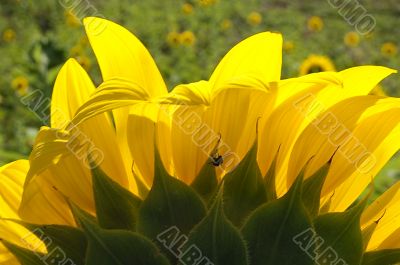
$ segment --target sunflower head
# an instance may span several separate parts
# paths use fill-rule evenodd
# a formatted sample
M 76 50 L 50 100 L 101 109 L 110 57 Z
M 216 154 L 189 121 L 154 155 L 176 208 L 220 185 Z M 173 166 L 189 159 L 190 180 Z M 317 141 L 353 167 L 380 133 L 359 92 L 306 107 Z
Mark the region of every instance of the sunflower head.
M 372 95 L 383 96 L 387 96 L 387 94 L 386 94 L 384 89 L 382 85 L 378 84 L 370 93 Z
M 221 25 L 220 26 L 223 31 L 230 30 L 228 29 L 232 28 L 232 21 L 229 19 L 224 19 L 221 23 Z
M 194 8 L 192 4 L 188 3 L 184 3 L 182 6 L 182 12 L 187 15 L 189 15 L 193 13 Z
M 254 11 L 250 13 L 247 17 L 247 23 L 252 26 L 256 26 L 261 24 L 262 23 L 262 19 L 263 19 L 261 14 L 258 12 Z
M 11 85 L 14 90 L 21 96 L 25 95 L 27 92 L 29 87 L 29 83 L 28 79 L 24 76 L 18 76 L 12 80 Z
M 185 31 L 181 33 L 179 37 L 180 41 L 181 44 L 187 46 L 193 46 L 196 42 L 196 38 L 195 34 L 191 31 Z
M 346 33 L 344 37 L 344 42 L 346 46 L 351 47 L 357 47 L 360 41 L 360 37 L 358 33 L 353 31 Z
M 293 41 L 285 41 L 283 44 L 283 51 L 288 52 L 288 53 L 292 51 L 294 51 L 292 50 L 296 47 L 295 46 Z
M 181 36 L 179 32 L 175 31 L 172 31 L 167 34 L 166 40 L 169 46 L 174 47 L 178 46 L 179 45 L 181 40 Z
M 198 0 L 199 5 L 205 7 L 210 6 L 216 3 L 218 1 L 216 0 Z
M 72 11 L 68 10 L 64 12 L 64 15 L 66 24 L 71 27 L 79 27 L 81 24 L 80 20 L 78 18 Z
M 383 44 L 381 48 L 381 52 L 384 56 L 388 57 L 392 57 L 396 55 L 398 51 L 398 47 L 397 46 L 394 42 L 387 42 Z
M 84 55 L 79 55 L 76 59 L 79 64 L 87 71 L 90 71 L 92 64 L 92 63 L 89 57 L 88 57 Z
M 323 29 L 324 23 L 321 17 L 317 16 L 313 16 L 309 18 L 307 22 L 307 26 L 310 31 L 315 32 L 321 31 Z
M 9 28 L 5 30 L 4 31 L 2 35 L 3 41 L 7 42 L 8 43 L 14 41 L 16 38 L 16 33 L 13 29 Z
M 335 67 L 333 63 L 329 57 L 320 55 L 311 55 L 306 59 L 304 60 L 300 67 L 300 75 L 304 75 L 312 73 L 322 72 L 329 71 L 335 71 Z

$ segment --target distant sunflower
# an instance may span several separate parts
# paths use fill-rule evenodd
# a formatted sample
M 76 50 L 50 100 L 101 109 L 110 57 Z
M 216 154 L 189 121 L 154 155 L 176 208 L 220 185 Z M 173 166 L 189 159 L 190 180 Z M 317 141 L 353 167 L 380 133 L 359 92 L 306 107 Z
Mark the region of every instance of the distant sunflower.
M 12 80 L 11 85 L 14 90 L 21 96 L 25 95 L 27 92 L 29 87 L 29 83 L 28 79 L 24 76 L 18 76 Z
M 309 18 L 307 24 L 309 30 L 313 32 L 317 32 L 322 30 L 324 25 L 322 18 L 318 16 L 313 16 Z
M 198 0 L 198 1 L 200 5 L 201 6 L 205 6 L 203 7 L 207 6 L 210 6 L 216 3 L 216 0 Z
M 16 34 L 14 30 L 9 28 L 10 29 L 7 29 L 3 32 L 2 37 L 4 41 L 9 43 L 10 42 L 14 41 L 16 37 Z
M 181 33 L 179 37 L 180 39 L 180 43 L 186 46 L 193 46 L 195 44 L 196 40 L 196 38 L 195 34 L 191 31 L 185 31 Z
M 87 71 L 89 71 L 91 68 L 92 63 L 91 62 L 90 58 L 86 57 L 88 56 L 82 55 L 76 58 L 76 59 L 79 64 Z
M 251 26 L 256 26 L 260 24 L 261 24 L 262 20 L 262 15 L 258 12 L 252 12 L 248 15 L 247 20 L 248 24 L 253 25 Z
M 79 19 L 70 11 L 66 11 L 64 14 L 65 16 L 65 20 L 67 25 L 71 27 L 77 27 L 81 25 L 81 23 Z
M 184 3 L 182 6 L 182 10 L 184 14 L 189 15 L 193 13 L 193 9 L 194 9 L 193 5 L 189 3 Z
M 360 37 L 358 33 L 353 31 L 346 33 L 344 37 L 344 42 L 346 46 L 351 47 L 357 47 L 360 41 Z
M 391 57 L 396 55 L 398 51 L 397 45 L 395 43 L 391 42 L 387 42 L 383 44 L 381 48 L 381 52 L 384 56 Z
M 295 47 L 293 41 L 285 41 L 283 44 L 283 50 L 286 52 L 291 52 L 294 48 Z
M 172 31 L 168 33 L 166 40 L 170 47 L 171 46 L 178 46 L 180 43 L 180 34 L 176 31 Z
M 334 65 L 332 61 L 328 57 L 319 55 L 311 55 L 306 59 L 304 60 L 300 67 L 300 76 L 308 74 L 313 73 L 328 71 L 334 71 L 336 70 Z
M 231 28 L 232 26 L 232 21 L 229 19 L 224 19 L 221 23 L 221 28 L 224 32 L 225 31 Z

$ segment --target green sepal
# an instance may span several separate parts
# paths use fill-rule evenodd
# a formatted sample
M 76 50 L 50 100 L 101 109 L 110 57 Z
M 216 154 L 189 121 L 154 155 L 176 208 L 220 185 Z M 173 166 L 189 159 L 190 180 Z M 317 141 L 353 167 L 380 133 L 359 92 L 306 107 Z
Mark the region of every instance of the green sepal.
M 177 227 L 182 233 L 187 234 L 198 223 L 202 220 L 206 213 L 206 209 L 203 201 L 192 188 L 179 180 L 170 176 L 164 168 L 158 153 L 156 150 L 154 181 L 151 189 L 147 197 L 143 202 L 139 211 L 137 226 L 138 232 L 157 242 L 157 235 L 172 227 Z M 164 252 L 170 255 L 169 250 L 161 248 Z
M 272 201 L 277 199 L 276 184 L 276 162 L 278 155 L 278 151 L 273 161 L 264 178 L 265 185 L 266 189 L 266 197 L 268 202 Z
M 43 265 L 46 258 L 46 254 L 37 252 L 18 246 L 3 239 L 0 239 L 0 243 L 2 243 L 17 259 L 21 265 Z
M 362 230 L 363 244 L 363 250 L 365 251 L 367 248 L 371 238 L 378 224 L 378 222 L 372 222 L 371 224 L 366 227 Z
M 321 259 L 328 258 L 334 263 L 334 257 L 337 263 L 344 262 L 349 265 L 359 265 L 361 262 L 364 250 L 363 237 L 360 227 L 360 217 L 367 203 L 367 199 L 366 199 L 344 212 L 330 213 L 318 216 L 314 221 L 315 229 L 317 234 L 323 241 L 318 249 L 319 255 L 317 262 Z
M 137 218 L 140 206 L 142 202 L 141 199 L 130 192 L 108 177 L 99 167 L 92 169 L 93 183 L 93 190 L 98 222 L 101 227 L 107 229 L 121 229 L 135 231 Z
M 288 264 L 314 265 L 314 262 L 296 241 L 297 237 L 308 231 L 312 231 L 312 223 L 302 201 L 302 172 L 290 189 L 283 197 L 259 207 L 248 219 L 242 229 L 242 234 L 247 243 L 250 259 L 252 265 L 265 265 Z M 312 251 L 311 246 L 308 250 Z
M 82 230 L 77 228 L 63 225 L 41 225 L 33 224 L 25 222 L 18 220 L 10 220 L 23 226 L 27 229 L 40 240 L 46 245 L 48 252 L 50 256 L 58 256 L 59 259 L 67 259 L 74 264 L 79 265 L 84 265 L 85 255 L 87 247 L 87 243 L 85 235 Z
M 329 165 L 327 164 L 322 167 L 315 173 L 311 177 L 304 181 L 303 186 L 303 202 L 305 206 L 312 218 L 314 218 L 318 215 L 320 207 L 320 202 L 321 192 L 329 169 Z
M 222 193 L 222 188 L 221 188 L 208 214 L 192 231 L 185 246 L 185 250 L 191 251 L 198 254 L 198 259 L 196 264 L 206 264 L 223 265 L 227 264 L 234 265 L 249 265 L 246 245 L 239 231 L 226 217 L 223 211 Z M 182 264 L 186 264 L 184 258 Z
M 241 226 L 246 217 L 259 206 L 267 201 L 264 181 L 257 162 L 257 144 L 256 142 L 237 167 L 227 174 L 224 178 L 224 208 L 226 216 L 237 226 Z
M 200 172 L 196 178 L 194 180 L 191 185 L 192 188 L 207 202 L 210 200 L 217 190 L 218 188 L 218 181 L 216 173 L 215 167 L 207 162 L 203 165 L 203 166 Z
M 89 219 L 78 209 L 74 207 L 73 211 L 85 233 L 88 241 L 88 247 L 86 255 L 86 261 L 85 265 L 127 265 L 131 264 L 140 265 L 169 265 L 167 258 L 161 254 L 155 244 L 146 238 L 137 233 L 125 230 L 107 230 L 103 229 Z
M 400 263 L 400 249 L 383 249 L 385 250 L 374 251 L 365 253 L 361 265 L 391 265 L 395 264 Z

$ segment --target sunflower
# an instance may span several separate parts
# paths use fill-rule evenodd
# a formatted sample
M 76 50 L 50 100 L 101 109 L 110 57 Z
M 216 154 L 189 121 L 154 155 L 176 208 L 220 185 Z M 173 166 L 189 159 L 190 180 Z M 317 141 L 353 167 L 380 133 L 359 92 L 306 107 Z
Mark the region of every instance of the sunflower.
M 181 38 L 179 37 L 181 37 L 180 33 L 179 33 L 175 31 L 172 31 L 168 33 L 167 36 L 166 40 L 169 45 L 173 47 L 174 46 L 178 46 L 180 44 Z
M 184 3 L 182 6 L 182 10 L 184 14 L 189 15 L 193 13 L 193 9 L 194 9 L 193 5 L 189 3 Z
M 194 45 L 196 41 L 196 37 L 194 33 L 191 31 L 185 31 L 181 33 L 179 37 L 180 41 L 180 43 L 186 46 L 192 46 Z
M 81 24 L 79 18 L 71 11 L 67 11 L 64 13 L 66 24 L 71 27 L 79 27 Z
M 357 47 L 360 41 L 360 37 L 358 33 L 351 31 L 353 32 L 348 32 L 344 37 L 344 43 L 349 47 Z
M 249 25 L 256 26 L 261 24 L 262 22 L 262 15 L 258 12 L 254 12 L 256 11 L 252 12 L 247 16 L 247 22 Z
M 383 89 L 382 85 L 377 85 L 371 92 L 370 94 L 372 95 L 383 96 L 387 96 L 387 94 L 386 94 L 384 89 Z
M 313 16 L 308 19 L 307 24 L 308 29 L 313 32 L 317 32 L 322 30 L 324 25 L 322 18 L 318 16 Z
M 391 42 L 387 42 L 383 44 L 381 48 L 381 52 L 384 56 L 389 57 L 395 56 L 397 54 L 398 50 L 397 45 L 395 43 Z
M 308 74 L 313 73 L 328 71 L 335 71 L 335 67 L 333 63 L 328 57 L 319 55 L 311 55 L 306 59 L 304 60 L 300 67 L 300 75 L 304 75 Z
M 28 79 L 24 76 L 17 76 L 17 77 L 13 79 L 11 83 L 11 87 L 21 96 L 25 95 L 27 92 L 29 88 L 29 83 Z
M 292 50 L 296 47 L 295 46 L 293 41 L 285 41 L 283 44 L 283 51 L 288 52 L 294 51 Z
M 228 29 L 232 28 L 232 21 L 229 19 L 224 19 L 221 23 L 221 28 L 223 31 L 230 30 Z
M 8 43 L 14 41 L 16 37 L 16 34 L 14 30 L 9 28 L 10 29 L 6 29 L 3 33 L 2 35 L 3 41 L 4 41 Z
M 103 82 L 97 89 L 83 68 L 73 59 L 68 60 L 58 74 L 51 101 L 51 127 L 41 128 L 28 161 L 20 160 L 0 168 L 1 222 L 0 264 L 41 264 L 45 261 L 80 264 L 136 264 L 140 265 L 197 264 L 314 264 L 328 261 L 332 264 L 388 264 L 399 261 L 399 216 L 400 182 L 394 185 L 370 205 L 366 206 L 367 199 L 357 200 L 375 175 L 399 148 L 400 122 L 399 99 L 368 95 L 380 81 L 396 71 L 384 67 L 374 66 L 355 67 L 339 72 L 322 72 L 280 81 L 282 58 L 282 38 L 280 34 L 266 32 L 255 35 L 239 43 L 222 59 L 209 79 L 177 86 L 169 93 L 153 59 L 139 40 L 120 25 L 98 18 L 87 18 L 84 24 L 101 69 Z M 104 26 L 101 34 L 91 31 L 89 25 L 95 22 Z

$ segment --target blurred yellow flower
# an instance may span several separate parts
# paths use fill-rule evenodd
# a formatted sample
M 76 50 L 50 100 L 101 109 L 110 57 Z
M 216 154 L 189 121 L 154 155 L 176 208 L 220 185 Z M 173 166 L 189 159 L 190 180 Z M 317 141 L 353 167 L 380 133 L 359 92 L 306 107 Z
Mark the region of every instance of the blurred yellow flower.
M 16 36 L 16 34 L 14 30 L 9 28 L 10 29 L 6 29 L 3 33 L 3 37 L 2 35 L 4 41 L 7 42 L 11 42 L 15 40 Z
M 82 55 L 76 58 L 76 59 L 79 64 L 87 71 L 89 71 L 91 68 L 92 63 L 91 62 L 90 58 L 86 57 L 88 56 Z
M 66 24 L 71 27 L 77 27 L 81 25 L 80 21 L 71 11 L 67 11 L 63 14 L 65 15 Z
M 195 34 L 191 31 L 185 31 L 180 34 L 180 43 L 187 46 L 191 46 L 195 44 L 196 40 Z
M 395 43 L 391 42 L 387 42 L 383 44 L 381 48 L 381 53 L 386 56 L 389 57 L 395 56 L 397 54 L 398 50 L 397 45 Z
M 198 1 L 201 7 L 202 6 L 208 6 L 212 5 L 216 3 L 216 0 L 198 0 Z
M 226 30 L 230 29 L 232 26 L 232 21 L 229 19 L 224 19 L 221 23 L 221 29 L 225 31 Z
M 324 24 L 322 18 L 318 16 L 313 16 L 309 18 L 307 23 L 308 27 L 309 30 L 314 32 L 321 31 L 323 28 Z
M 336 69 L 332 61 L 328 57 L 319 55 L 311 55 L 306 59 L 304 60 L 300 67 L 300 76 L 312 73 L 322 72 L 329 71 L 336 71 Z
M 184 3 L 182 7 L 182 10 L 184 14 L 188 15 L 193 13 L 193 5 L 189 3 Z
M 25 95 L 27 92 L 29 87 L 29 83 L 28 79 L 24 76 L 18 76 L 12 80 L 11 85 L 14 90 L 21 96 Z
M 387 95 L 384 90 L 382 86 L 383 85 L 378 84 L 370 93 L 370 95 L 384 96 L 388 96 Z
M 81 39 L 79 40 L 79 44 L 82 46 L 84 46 L 88 45 L 89 41 L 87 37 L 85 36 L 81 37 Z
M 170 31 L 172 32 L 169 32 L 166 39 L 168 44 L 171 46 L 177 46 L 179 45 L 181 40 L 180 35 L 179 33 L 175 31 Z
M 349 32 L 344 36 L 344 43 L 349 47 L 357 47 L 360 41 L 360 37 L 358 33 L 353 31 Z
M 260 13 L 256 12 L 252 12 L 248 15 L 247 20 L 248 24 L 253 25 L 251 26 L 256 26 L 260 24 L 261 24 L 262 20 L 262 15 Z
M 283 44 L 283 50 L 286 52 L 291 52 L 294 48 L 294 43 L 291 41 L 285 41 Z
M 82 47 L 80 45 L 76 45 L 72 47 L 69 52 L 71 57 L 77 57 L 81 55 L 82 55 L 83 51 Z

